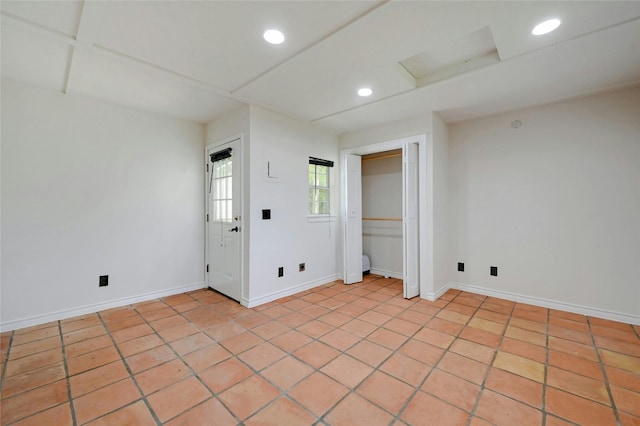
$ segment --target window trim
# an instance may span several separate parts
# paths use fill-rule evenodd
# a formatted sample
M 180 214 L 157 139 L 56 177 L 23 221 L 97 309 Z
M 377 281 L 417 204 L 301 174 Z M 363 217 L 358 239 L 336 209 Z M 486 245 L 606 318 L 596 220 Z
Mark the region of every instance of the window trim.
M 337 218 L 337 216 L 328 214 L 308 214 L 307 217 L 307 221 L 310 223 L 317 223 L 332 222 L 336 222 Z
M 319 186 L 316 184 L 312 185 L 307 185 L 308 190 L 313 188 L 315 192 L 319 189 L 326 189 L 328 193 L 328 213 L 312 213 L 309 208 L 310 208 L 308 194 L 307 197 L 307 217 L 309 221 L 317 222 L 322 221 L 332 221 L 330 220 L 317 220 L 314 218 L 326 218 L 331 216 L 331 187 L 332 181 L 330 172 L 334 165 L 333 161 L 321 159 L 316 157 L 309 157 L 309 165 L 314 165 L 316 168 L 316 172 L 319 165 L 327 168 L 327 186 Z M 309 167 L 307 169 L 307 179 L 308 177 Z

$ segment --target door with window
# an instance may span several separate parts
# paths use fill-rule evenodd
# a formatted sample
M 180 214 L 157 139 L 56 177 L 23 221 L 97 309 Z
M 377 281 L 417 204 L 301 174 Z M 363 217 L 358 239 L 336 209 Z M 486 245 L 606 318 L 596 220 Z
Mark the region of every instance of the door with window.
M 240 301 L 242 285 L 241 278 L 241 247 L 242 241 L 241 234 L 242 230 L 241 209 L 241 149 L 240 138 L 207 149 L 208 166 L 207 209 L 207 259 L 208 269 L 207 280 L 209 287 L 233 299 Z

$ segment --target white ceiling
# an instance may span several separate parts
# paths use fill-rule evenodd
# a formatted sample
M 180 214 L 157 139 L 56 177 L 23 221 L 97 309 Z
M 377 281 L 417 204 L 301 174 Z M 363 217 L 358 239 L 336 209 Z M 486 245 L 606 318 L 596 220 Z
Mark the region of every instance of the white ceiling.
M 205 124 L 245 103 L 257 104 L 342 133 L 435 111 L 449 122 L 640 84 L 640 1 L 570 1 L 566 2 L 520 1 L 382 1 L 2 1 L 2 76 L 54 89 L 72 95 L 77 94 Z M 549 17 L 559 17 L 564 23 L 554 32 L 537 38 L 529 33 L 535 24 Z M 411 64 L 412 59 L 441 66 L 436 72 L 417 79 L 400 63 Z M 281 29 L 288 39 L 281 45 L 271 46 L 262 40 L 262 32 L 273 27 Z M 370 86 L 375 92 L 370 98 L 359 98 L 355 91 L 362 86 Z

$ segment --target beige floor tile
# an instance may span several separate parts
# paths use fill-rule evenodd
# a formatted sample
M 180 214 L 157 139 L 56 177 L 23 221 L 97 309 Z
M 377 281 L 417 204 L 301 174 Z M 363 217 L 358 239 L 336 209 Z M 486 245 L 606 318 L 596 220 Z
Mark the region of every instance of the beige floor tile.
M 132 379 L 128 378 L 109 385 L 90 393 L 74 398 L 73 403 L 78 424 L 83 424 L 89 421 L 97 418 L 114 410 L 124 406 L 140 398 L 141 396 Z
M 192 377 L 163 389 L 147 398 L 147 400 L 161 422 L 165 422 L 170 419 L 179 415 L 211 397 L 211 394 L 202 383 L 195 378 Z
M 468 412 L 471 412 L 475 404 L 481 389 L 480 386 L 438 369 L 435 369 L 429 376 L 420 389 L 436 397 Z
M 312 413 L 318 417 L 322 416 L 326 413 L 341 399 L 348 393 L 349 389 L 341 384 L 321 373 L 316 372 L 292 388 L 289 392 L 290 396 Z
M 542 424 L 542 412 L 522 403 L 506 397 L 490 390 L 483 390 L 476 412 L 477 416 L 488 421 L 493 424 L 506 426 L 516 424 L 524 426 L 538 426 Z
M 415 391 L 414 387 L 400 380 L 380 371 L 375 371 L 357 389 L 358 394 L 395 415 L 397 415 Z
M 149 410 L 143 401 L 138 401 L 133 404 L 126 406 L 88 423 L 88 426 L 106 426 L 119 425 L 152 426 L 157 425 Z
M 332 425 L 356 426 L 363 424 L 374 426 L 378 426 L 389 425 L 392 419 L 391 415 L 381 409 L 363 398 L 355 394 L 350 394 L 339 403 L 326 417 L 326 423 Z
M 262 371 L 261 375 L 284 391 L 296 384 L 304 378 L 311 374 L 315 369 L 291 356 L 287 356 L 266 369 Z
M 322 368 L 321 371 L 335 380 L 350 388 L 354 388 L 366 377 L 373 371 L 373 368 L 363 362 L 357 360 L 350 355 L 342 354 Z
M 275 399 L 280 395 L 279 391 L 258 375 L 254 375 L 235 385 L 218 395 L 221 402 L 227 406 L 235 416 L 242 420 L 246 419 Z
M 445 426 L 462 426 L 467 424 L 469 415 L 462 410 L 430 395 L 420 390 L 412 399 L 402 414 L 401 418 L 409 425 L 422 426 L 440 425 Z

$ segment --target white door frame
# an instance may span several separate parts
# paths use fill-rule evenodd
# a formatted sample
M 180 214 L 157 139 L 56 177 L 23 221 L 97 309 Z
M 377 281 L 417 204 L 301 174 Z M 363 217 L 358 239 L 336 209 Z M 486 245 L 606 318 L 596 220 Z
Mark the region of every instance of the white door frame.
M 343 165 L 346 161 L 346 157 L 351 154 L 364 155 L 397 149 L 401 149 L 410 142 L 418 144 L 419 203 L 419 265 L 420 297 L 433 300 L 434 279 L 433 270 L 434 261 L 433 240 L 434 227 L 433 216 L 433 146 L 431 138 L 424 133 L 383 142 L 341 150 L 340 157 Z M 342 249 L 343 257 L 343 278 L 345 277 L 347 260 L 344 240 Z M 347 187 L 347 178 L 342 172 L 341 181 L 341 188 L 343 195 Z M 344 216 L 346 208 L 344 195 L 341 199 L 341 212 Z M 343 225 L 345 217 L 342 221 Z
M 233 200 L 234 204 L 238 203 L 238 210 L 242 217 L 241 221 L 242 231 L 239 236 L 240 253 L 239 266 L 240 292 L 240 303 L 244 298 L 245 294 L 244 287 L 244 275 L 245 253 L 244 235 L 248 230 L 248 226 L 246 226 L 247 218 L 244 211 L 244 164 L 243 160 L 244 152 L 244 142 L 243 133 L 240 134 L 214 142 L 205 146 L 204 150 L 205 158 L 205 172 L 204 211 L 205 225 L 204 230 L 205 248 L 204 252 L 205 280 L 207 287 L 209 286 L 209 276 L 207 270 L 208 261 L 210 252 L 209 231 L 210 222 L 206 220 L 209 213 L 209 199 L 208 188 L 210 175 L 208 174 L 213 172 L 211 162 L 208 153 L 217 149 L 226 144 L 239 140 L 239 153 L 235 154 L 241 171 L 239 175 L 240 179 L 238 200 Z M 207 166 L 209 170 L 207 173 Z

